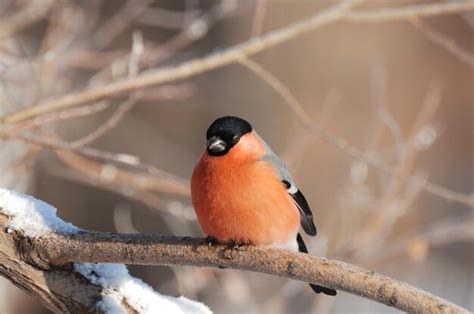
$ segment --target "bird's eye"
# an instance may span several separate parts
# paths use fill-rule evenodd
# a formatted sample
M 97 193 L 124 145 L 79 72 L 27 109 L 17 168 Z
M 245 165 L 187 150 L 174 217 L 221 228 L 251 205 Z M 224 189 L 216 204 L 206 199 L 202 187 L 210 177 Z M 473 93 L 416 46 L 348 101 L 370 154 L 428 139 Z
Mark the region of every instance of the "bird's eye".
M 235 143 L 239 140 L 239 136 L 238 135 L 234 135 L 232 138 L 232 143 Z

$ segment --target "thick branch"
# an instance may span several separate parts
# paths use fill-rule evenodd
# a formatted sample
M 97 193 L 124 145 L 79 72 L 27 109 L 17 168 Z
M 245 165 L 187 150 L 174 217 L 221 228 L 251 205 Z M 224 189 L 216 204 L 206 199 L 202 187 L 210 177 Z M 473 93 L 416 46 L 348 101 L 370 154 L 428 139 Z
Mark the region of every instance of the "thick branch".
M 464 309 L 429 293 L 382 275 L 341 262 L 283 250 L 263 247 L 246 247 L 236 250 L 224 245 L 209 246 L 204 239 L 173 237 L 169 236 L 120 234 L 83 231 L 77 234 L 55 235 L 30 239 L 18 237 L 16 242 L 23 248 L 22 242 L 28 242 L 27 250 L 24 250 L 24 256 L 39 265 L 62 265 L 72 262 L 98 262 L 155 265 L 177 265 L 226 268 L 230 268 L 265 273 L 323 285 L 354 294 L 409 312 L 431 312 L 468 313 Z
M 54 313 L 70 313 L 68 312 L 83 313 L 88 312 L 93 310 L 97 301 L 101 296 L 101 287 L 93 284 L 80 275 L 71 270 L 58 268 L 45 271 L 38 268 L 22 259 L 19 253 L 17 242 L 15 242 L 11 233 L 4 232 L 7 219 L 5 216 L 0 214 L 0 227 L 2 227 L 2 232 L 0 232 L 0 275 L 7 278 L 14 284 L 23 290 L 33 295 L 40 300 L 43 305 Z M 22 243 L 27 246 L 27 241 Z

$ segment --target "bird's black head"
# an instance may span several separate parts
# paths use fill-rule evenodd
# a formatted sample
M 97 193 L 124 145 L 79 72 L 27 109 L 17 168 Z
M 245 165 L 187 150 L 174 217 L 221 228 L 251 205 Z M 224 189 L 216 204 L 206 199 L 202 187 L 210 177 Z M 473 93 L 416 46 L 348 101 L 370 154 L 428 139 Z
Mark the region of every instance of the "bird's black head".
M 248 122 L 238 117 L 226 116 L 217 119 L 211 124 L 206 133 L 207 143 L 207 151 L 210 156 L 221 156 L 226 154 L 234 145 L 238 143 L 242 135 L 252 132 L 252 127 Z

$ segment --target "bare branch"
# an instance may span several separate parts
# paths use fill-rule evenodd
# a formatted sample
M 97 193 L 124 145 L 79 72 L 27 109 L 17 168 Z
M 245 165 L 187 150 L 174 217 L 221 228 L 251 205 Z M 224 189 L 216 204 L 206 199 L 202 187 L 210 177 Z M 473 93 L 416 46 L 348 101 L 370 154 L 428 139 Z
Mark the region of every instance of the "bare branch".
M 145 11 L 152 1 L 150 0 L 129 0 L 121 7 L 119 11 L 115 14 L 107 21 L 97 30 L 95 31 L 91 41 L 92 41 L 93 46 L 99 49 L 102 49 L 106 47 L 127 28 L 127 26 L 131 23 Z
M 474 1 L 470 0 L 464 1 L 443 2 L 420 4 L 415 4 L 397 8 L 385 8 L 362 11 L 355 11 L 346 13 L 343 19 L 353 22 L 381 22 L 420 17 L 426 17 L 451 14 L 473 10 L 474 8 Z
M 254 73 L 269 85 L 284 99 L 286 103 L 294 113 L 303 127 L 309 128 L 312 123 L 311 119 L 302 106 L 290 90 L 279 80 L 272 74 L 265 69 L 257 63 L 249 59 L 244 56 L 237 61 L 246 67 Z
M 260 36 L 261 32 L 262 33 L 265 17 L 268 4 L 269 0 L 258 0 L 256 6 L 255 11 L 255 15 L 252 27 L 251 36 L 254 37 Z
M 73 152 L 57 150 L 56 154 L 63 162 L 71 168 L 102 184 L 113 184 L 126 187 L 142 191 L 168 193 L 176 195 L 189 196 L 189 184 L 185 181 L 166 174 L 161 175 L 144 173 L 121 168 L 109 163 L 101 163 L 83 157 Z
M 156 294 L 147 286 L 129 275 L 124 265 L 118 265 L 117 270 L 122 272 L 122 280 L 133 285 L 130 289 L 117 289 L 117 287 L 108 287 L 100 282 L 107 279 L 95 280 L 102 275 L 93 272 L 100 270 L 101 264 L 93 265 L 70 264 L 64 267 L 50 267 L 46 269 L 39 267 L 32 262 L 31 256 L 27 253 L 29 244 L 18 240 L 23 237 L 16 231 L 7 229 L 8 217 L 0 212 L 0 226 L 2 230 L 0 234 L 0 275 L 5 277 L 17 286 L 38 299 L 46 308 L 55 313 L 110 313 L 110 309 L 107 305 L 106 299 L 113 298 L 115 306 L 120 308 L 123 313 L 145 313 L 144 304 L 136 302 L 133 290 L 142 287 L 149 293 L 148 297 L 160 299 L 160 295 Z M 93 276 L 89 276 L 83 271 L 88 269 L 92 272 Z M 200 307 L 193 307 L 188 311 L 198 311 Z M 208 313 L 203 309 L 202 313 Z
M 342 2 L 307 19 L 295 23 L 291 25 L 268 33 L 267 35 L 251 40 L 219 53 L 213 54 L 205 58 L 188 61 L 181 64 L 181 65 L 146 71 L 135 78 L 124 79 L 107 85 L 94 88 L 74 94 L 70 94 L 58 99 L 47 101 L 27 108 L 12 114 L 6 116 L 0 119 L 1 123 L 6 124 L 10 124 L 18 122 L 49 112 L 99 100 L 110 96 L 149 86 L 183 79 L 206 72 L 213 69 L 227 65 L 239 59 L 242 55 L 247 56 L 252 55 L 286 41 L 308 32 L 316 28 L 338 20 L 347 11 L 357 4 L 360 0 L 351 0 Z
M 210 247 L 204 239 L 149 235 L 135 235 L 82 231 L 76 234 L 52 234 L 46 237 L 26 238 L 19 234 L 15 235 L 17 245 L 23 248 L 23 257 L 39 266 L 54 265 L 64 265 L 71 262 L 96 262 L 150 265 L 174 265 L 227 268 L 237 269 L 270 274 L 302 281 L 320 284 L 371 299 L 407 312 L 418 313 L 425 312 L 468 313 L 465 309 L 409 285 L 379 274 L 345 263 L 279 249 L 251 246 L 236 250 L 224 245 L 214 245 Z
M 71 145 L 76 148 L 80 148 L 90 144 L 94 142 L 98 139 L 117 126 L 120 121 L 124 118 L 125 114 L 131 110 L 137 102 L 139 97 L 137 93 L 140 92 L 136 92 L 131 94 L 129 98 L 119 106 L 116 110 L 107 120 L 94 130 L 90 133 L 85 136 L 74 141 Z
M 414 18 L 409 21 L 423 35 L 434 43 L 438 45 L 443 48 L 454 56 L 459 60 L 468 64 L 469 66 L 474 67 L 474 54 L 468 51 L 461 47 L 454 41 L 450 38 L 443 34 L 435 30 L 430 26 L 422 20 L 418 18 Z
M 379 160 L 372 158 L 353 146 L 343 139 L 336 136 L 328 132 L 315 122 L 309 116 L 293 94 L 285 85 L 269 72 L 257 63 L 243 56 L 238 59 L 238 62 L 245 66 L 273 88 L 284 100 L 297 117 L 302 126 L 309 129 L 312 133 L 317 135 L 323 141 L 330 144 L 355 158 L 363 161 L 382 172 L 393 176 L 398 182 L 403 183 L 410 182 L 415 184 L 430 194 L 437 196 L 450 201 L 461 203 L 474 209 L 474 196 L 467 195 L 452 191 L 446 188 L 436 184 L 422 180 L 414 175 L 396 173 L 394 169 Z M 437 96 L 432 93 L 428 93 L 428 103 L 436 103 L 437 99 L 431 99 Z M 433 114 L 430 112 L 423 112 L 422 116 Z M 421 122 L 417 121 L 416 127 L 420 127 Z M 425 109 L 429 111 L 434 109 Z M 412 141 L 416 138 L 413 136 Z
M 17 12 L 6 17 L 3 17 L 0 23 L 0 37 L 6 36 L 19 31 L 39 20 L 46 16 L 51 8 L 54 6 L 55 1 L 51 0 L 36 0 L 32 1 L 26 2 L 23 8 Z
M 71 94 L 55 100 L 46 101 L 0 118 L 1 123 L 8 124 L 19 122 L 32 117 L 63 108 L 77 106 L 84 103 L 95 101 L 114 95 L 149 86 L 184 79 L 233 63 L 243 56 L 250 56 L 306 33 L 314 29 L 338 20 L 343 19 L 354 21 L 375 21 L 411 18 L 415 16 L 424 16 L 456 13 L 474 8 L 474 1 L 438 4 L 415 5 L 404 8 L 388 9 L 381 9 L 374 12 L 358 12 L 354 15 L 347 12 L 363 0 L 351 0 L 341 2 L 309 18 L 305 19 L 283 28 L 272 31 L 263 36 L 248 41 L 218 53 L 203 58 L 185 62 L 180 65 L 147 71 L 135 78 L 124 79 L 107 85 L 94 88 L 75 94 Z

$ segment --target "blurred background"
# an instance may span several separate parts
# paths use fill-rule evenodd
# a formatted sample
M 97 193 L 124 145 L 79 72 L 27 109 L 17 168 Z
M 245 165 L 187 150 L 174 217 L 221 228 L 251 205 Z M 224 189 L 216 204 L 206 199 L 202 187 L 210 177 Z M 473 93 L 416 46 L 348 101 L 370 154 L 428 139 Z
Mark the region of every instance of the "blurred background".
M 287 164 L 314 211 L 319 236 L 306 239 L 312 254 L 340 260 L 395 277 L 474 311 L 474 209 L 473 190 L 474 16 L 472 11 L 420 19 L 371 22 L 342 21 L 326 25 L 244 60 L 188 79 L 114 96 L 92 104 L 52 113 L 15 125 L 8 140 L 0 140 L 0 186 L 32 194 L 58 208 L 60 218 L 91 230 L 202 236 L 191 205 L 188 184 L 193 166 L 204 148 L 206 127 L 218 116 L 234 115 L 246 118 Z M 6 114 L 51 99 L 139 75 L 144 71 L 208 55 L 304 19 L 333 5 L 337 1 L 303 0 L 182 0 L 117 0 L 53 1 L 0 0 L 0 114 Z M 162 293 L 200 300 L 217 313 L 345 313 L 396 312 L 384 306 L 340 291 L 337 298 L 316 295 L 303 283 L 260 274 L 202 268 L 129 266 L 130 271 Z M 34 299 L 0 277 L 0 313 L 47 313 Z M 413 0 L 373 0 L 363 3 L 354 10 L 371 10 L 433 3 Z

